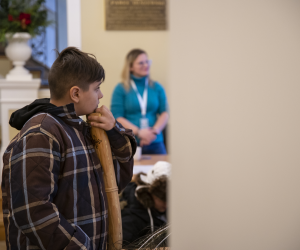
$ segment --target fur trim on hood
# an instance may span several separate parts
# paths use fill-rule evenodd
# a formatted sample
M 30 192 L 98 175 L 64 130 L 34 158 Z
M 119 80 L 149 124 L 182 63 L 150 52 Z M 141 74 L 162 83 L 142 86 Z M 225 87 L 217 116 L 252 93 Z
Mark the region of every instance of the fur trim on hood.
M 154 202 L 152 196 L 152 194 L 156 196 L 162 200 L 166 202 L 167 198 L 166 197 L 167 187 L 167 183 L 168 179 L 167 176 L 162 176 L 156 179 L 151 185 L 147 184 L 141 180 L 140 176 L 145 174 L 140 172 L 137 176 L 136 181 L 137 187 L 135 193 L 136 198 L 137 198 L 142 205 L 147 208 L 151 208 L 154 207 Z

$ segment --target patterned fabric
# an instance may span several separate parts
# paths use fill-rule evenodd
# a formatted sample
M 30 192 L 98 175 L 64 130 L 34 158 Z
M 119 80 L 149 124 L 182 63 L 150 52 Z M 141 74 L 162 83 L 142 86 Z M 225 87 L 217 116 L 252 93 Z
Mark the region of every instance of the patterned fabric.
M 7 249 L 106 249 L 108 226 L 108 215 L 107 200 L 104 187 L 101 163 L 96 154 L 89 135 L 89 125 L 76 116 L 73 103 L 65 106 L 52 108 L 45 113 L 39 113 L 33 116 L 23 127 L 20 132 L 11 142 L 3 156 L 4 165 L 2 178 L 3 208 L 6 237 Z M 117 123 L 115 127 L 107 132 L 111 146 L 118 187 L 120 192 L 130 181 L 132 176 L 133 162 L 132 158 L 136 148 L 136 142 L 131 131 L 123 128 L 121 124 Z

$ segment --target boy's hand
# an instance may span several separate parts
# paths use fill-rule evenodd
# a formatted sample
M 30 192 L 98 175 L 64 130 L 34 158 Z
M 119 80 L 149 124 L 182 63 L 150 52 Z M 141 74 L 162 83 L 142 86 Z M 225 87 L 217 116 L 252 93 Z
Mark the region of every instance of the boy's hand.
M 102 105 L 101 107 L 96 109 L 95 112 L 95 113 L 99 113 L 102 115 L 100 116 L 88 116 L 87 118 L 90 122 L 91 126 L 97 127 L 106 130 L 104 131 L 108 131 L 112 129 L 115 125 L 115 119 L 111 112 L 106 106 Z

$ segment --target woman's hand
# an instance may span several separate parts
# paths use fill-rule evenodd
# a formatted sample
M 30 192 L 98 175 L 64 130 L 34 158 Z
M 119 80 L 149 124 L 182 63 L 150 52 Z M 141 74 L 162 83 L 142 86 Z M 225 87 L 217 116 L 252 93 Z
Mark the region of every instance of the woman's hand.
M 87 118 L 90 122 L 92 126 L 104 129 L 105 131 L 109 131 L 110 130 L 114 127 L 116 122 L 114 117 L 111 112 L 107 107 L 103 105 L 95 110 L 95 113 L 99 113 L 102 115 L 100 116 L 88 116 Z
M 153 141 L 156 139 L 156 135 L 154 131 L 153 132 L 152 128 L 145 128 L 147 129 L 143 129 L 139 130 L 138 135 L 138 136 L 140 139 L 140 146 L 148 145 Z

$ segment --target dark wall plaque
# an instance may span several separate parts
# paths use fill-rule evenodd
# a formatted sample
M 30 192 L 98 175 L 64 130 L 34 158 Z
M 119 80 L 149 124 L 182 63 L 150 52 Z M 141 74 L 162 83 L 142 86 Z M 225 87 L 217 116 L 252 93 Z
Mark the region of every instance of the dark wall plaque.
M 105 0 L 106 10 L 106 30 L 166 30 L 166 0 Z

